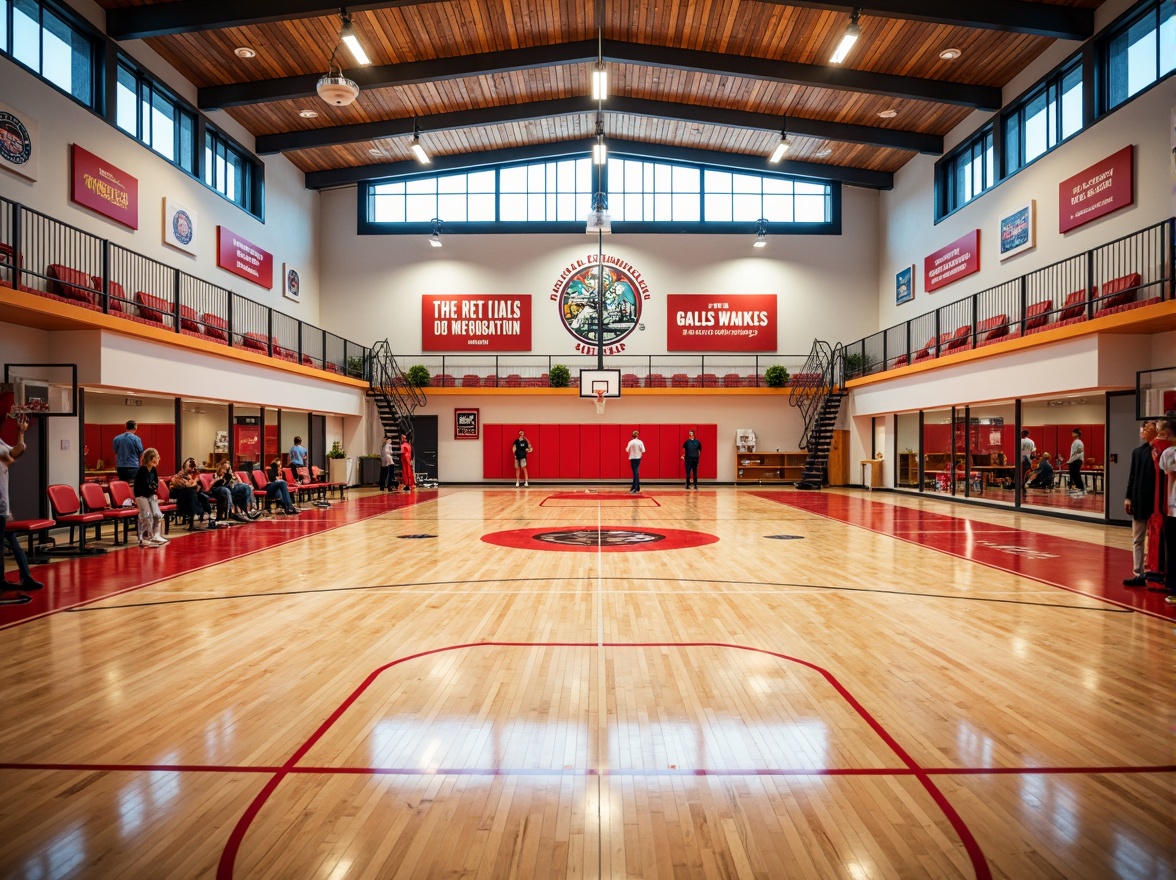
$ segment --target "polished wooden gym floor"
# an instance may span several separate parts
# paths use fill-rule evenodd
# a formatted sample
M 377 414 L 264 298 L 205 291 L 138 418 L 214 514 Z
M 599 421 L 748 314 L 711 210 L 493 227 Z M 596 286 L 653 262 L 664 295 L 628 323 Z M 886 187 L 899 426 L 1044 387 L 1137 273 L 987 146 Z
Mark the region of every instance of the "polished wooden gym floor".
M 649 489 L 644 493 L 533 488 L 454 488 L 408 496 L 359 493 L 332 508 L 211 533 L 173 534 L 171 545 L 39 566 L 48 588 L 27 606 L 1 608 L 0 876 L 27 878 L 693 877 L 832 878 L 1162 878 L 1176 875 L 1173 624 L 1161 599 L 1117 586 L 1130 572 L 1129 531 L 881 493 Z

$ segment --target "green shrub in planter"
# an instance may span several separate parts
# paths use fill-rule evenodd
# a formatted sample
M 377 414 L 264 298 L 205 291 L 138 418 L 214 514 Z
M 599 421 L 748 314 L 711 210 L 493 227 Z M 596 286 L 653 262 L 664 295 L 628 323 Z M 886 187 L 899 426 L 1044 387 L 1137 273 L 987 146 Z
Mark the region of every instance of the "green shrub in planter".
M 417 387 L 427 387 L 430 383 L 431 377 L 427 368 L 424 365 L 418 364 L 410 367 L 407 372 L 406 377 L 408 384 Z
M 788 371 L 781 365 L 772 365 L 767 368 L 764 375 L 765 384 L 770 387 L 777 388 L 784 387 L 788 382 L 790 377 Z
M 328 459 L 342 459 L 346 457 L 346 454 L 341 445 L 340 441 L 336 440 L 327 454 Z
M 556 364 L 551 369 L 549 375 L 549 382 L 551 387 L 561 388 L 568 387 L 570 380 L 570 371 L 565 365 Z
M 852 378 L 852 377 L 865 375 L 872 371 L 875 365 L 872 359 L 864 353 L 847 353 L 844 358 L 844 371 L 846 376 Z

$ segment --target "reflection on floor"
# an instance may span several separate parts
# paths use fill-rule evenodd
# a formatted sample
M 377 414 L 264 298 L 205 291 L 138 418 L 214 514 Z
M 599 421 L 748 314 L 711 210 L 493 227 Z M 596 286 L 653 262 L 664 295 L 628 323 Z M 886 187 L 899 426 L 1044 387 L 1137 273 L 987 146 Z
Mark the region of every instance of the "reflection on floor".
M 1065 488 L 1055 488 L 1051 490 L 1033 489 L 1027 490 L 1022 501 L 1023 506 L 1062 510 L 1072 513 L 1102 517 L 1105 511 L 1104 494 L 1088 492 L 1081 496 L 1072 496 Z M 1014 505 L 1014 490 L 986 485 L 982 494 L 974 492 L 967 496 L 969 499 L 1010 505 Z M 953 497 L 952 493 L 930 490 L 924 493 L 929 497 Z M 954 497 L 963 498 L 964 494 L 961 481 Z

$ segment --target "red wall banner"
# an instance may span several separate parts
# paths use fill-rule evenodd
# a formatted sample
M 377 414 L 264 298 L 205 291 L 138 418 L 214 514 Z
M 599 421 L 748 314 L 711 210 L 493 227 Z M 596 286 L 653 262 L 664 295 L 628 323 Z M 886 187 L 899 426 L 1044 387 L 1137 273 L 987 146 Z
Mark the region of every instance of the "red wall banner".
M 980 271 L 980 230 L 976 229 L 928 256 L 924 259 L 924 290 L 929 293 L 969 275 Z
M 775 351 L 777 347 L 777 298 L 775 294 L 668 294 L 667 299 L 667 351 L 723 351 L 760 352 Z
M 218 249 L 217 262 L 219 267 L 268 289 L 273 289 L 273 255 L 257 246 L 223 226 L 217 226 Z
M 421 319 L 422 351 L 530 351 L 532 347 L 532 324 L 531 294 L 429 295 L 422 295 Z
M 1134 147 L 1130 145 L 1059 183 L 1059 232 L 1064 233 L 1134 203 L 1133 169 Z
M 71 153 L 72 177 L 71 200 L 137 231 L 138 225 L 138 179 L 73 143 Z

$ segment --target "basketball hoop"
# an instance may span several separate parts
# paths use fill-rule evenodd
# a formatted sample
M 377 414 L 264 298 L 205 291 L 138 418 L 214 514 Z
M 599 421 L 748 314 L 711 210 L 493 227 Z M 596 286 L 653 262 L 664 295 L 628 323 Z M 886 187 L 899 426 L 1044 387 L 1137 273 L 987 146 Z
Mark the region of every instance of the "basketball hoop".
M 605 406 L 606 402 L 605 397 L 606 392 L 603 388 L 595 391 L 596 398 L 595 403 L 596 412 L 599 416 L 605 412 Z

